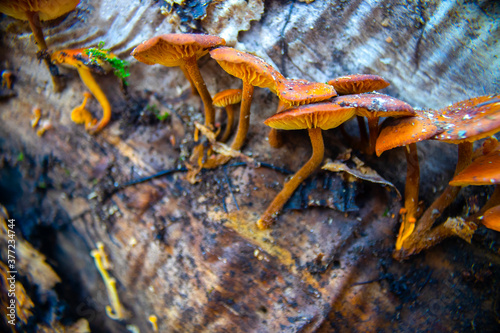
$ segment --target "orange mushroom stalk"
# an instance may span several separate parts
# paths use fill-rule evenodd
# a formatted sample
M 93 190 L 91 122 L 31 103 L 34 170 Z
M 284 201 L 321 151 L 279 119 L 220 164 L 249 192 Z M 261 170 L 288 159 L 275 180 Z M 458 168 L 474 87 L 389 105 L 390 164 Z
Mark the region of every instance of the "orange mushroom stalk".
M 109 122 L 111 118 L 111 106 L 106 96 L 92 75 L 91 71 L 104 74 L 112 68 L 106 62 L 101 59 L 92 57 L 87 54 L 86 49 L 81 49 L 63 50 L 52 53 L 51 60 L 55 63 L 70 67 L 76 68 L 83 82 L 91 92 L 93 96 L 97 99 L 103 110 L 103 115 L 101 119 L 92 126 L 88 127 L 88 115 L 82 115 L 82 117 L 78 117 L 75 112 L 76 119 L 86 124 L 86 128 L 90 133 L 95 134 L 104 128 Z M 108 51 L 106 51 L 106 55 L 112 59 L 117 57 Z M 84 107 L 80 110 L 84 110 Z
M 196 34 L 164 34 L 150 39 L 137 46 L 131 53 L 137 60 L 148 65 L 159 64 L 168 67 L 180 67 L 183 71 L 190 83 L 195 86 L 203 102 L 205 111 L 205 125 L 213 129 L 215 118 L 215 110 L 213 105 L 211 96 L 207 89 L 198 67 L 197 60 L 208 53 L 210 49 L 218 46 L 225 45 L 225 40 L 216 36 Z
M 318 168 L 322 161 L 324 156 L 324 145 L 321 131 L 337 127 L 354 115 L 354 108 L 346 108 L 330 103 L 317 103 L 302 106 L 279 113 L 267 119 L 264 123 L 273 128 L 287 130 L 308 129 L 313 151 L 311 157 L 305 165 L 298 171 L 294 175 L 285 185 L 258 220 L 257 225 L 260 229 L 265 229 L 269 227 L 274 219 L 299 185 L 314 171 Z
M 262 88 L 268 88 L 273 91 L 275 91 L 276 80 L 283 77 L 278 71 L 261 59 L 248 53 L 243 52 L 229 47 L 221 47 L 210 51 L 211 57 L 216 60 L 223 69 L 228 73 L 243 80 L 242 98 L 240 110 L 240 116 L 236 135 L 231 145 L 232 150 L 240 150 L 244 143 L 248 131 L 250 119 L 250 108 L 255 85 Z

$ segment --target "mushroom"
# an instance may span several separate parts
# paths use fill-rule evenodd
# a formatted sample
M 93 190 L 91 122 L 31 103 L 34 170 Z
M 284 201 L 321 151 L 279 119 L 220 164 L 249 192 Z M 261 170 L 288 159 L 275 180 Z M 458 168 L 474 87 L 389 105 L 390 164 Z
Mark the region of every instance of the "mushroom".
M 327 102 L 300 106 L 280 113 L 278 113 L 264 121 L 265 124 L 273 128 L 287 130 L 308 129 L 309 134 L 312 146 L 312 155 L 308 162 L 301 167 L 285 185 L 258 220 L 257 225 L 260 229 L 267 229 L 272 223 L 273 219 L 281 210 L 284 205 L 296 189 L 312 172 L 318 168 L 322 161 L 324 156 L 324 145 L 321 131 L 337 127 L 354 115 L 354 108 L 345 107 Z
M 242 96 L 242 89 L 228 89 L 213 95 L 213 105 L 217 107 L 224 107 L 226 111 L 227 117 L 227 121 L 225 130 L 220 141 L 222 142 L 226 142 L 230 136 L 234 120 L 234 110 L 233 105 L 241 102 Z
M 400 145 L 407 144 L 425 139 L 431 139 L 458 144 L 458 160 L 455 175 L 459 174 L 462 170 L 470 164 L 472 157 L 472 143 L 500 131 L 500 104 L 498 96 L 483 96 L 456 103 L 439 111 L 418 111 L 418 116 L 386 121 L 378 139 L 376 150 L 378 155 L 384 150 Z M 398 258 L 402 258 L 418 252 L 438 242 L 443 238 L 431 237 L 433 232 L 432 227 L 435 221 L 457 196 L 461 187 L 448 186 L 445 190 L 422 215 L 415 226 L 415 231 L 405 239 L 401 240 L 400 252 L 394 254 Z M 399 143 L 394 140 L 397 135 Z
M 369 132 L 370 137 L 367 152 L 369 154 L 373 154 L 375 147 L 377 137 L 379 133 L 379 118 L 384 117 L 393 117 L 410 116 L 415 115 L 415 111 L 409 104 L 389 96 L 381 94 L 373 93 L 371 94 L 357 94 L 341 96 L 334 99 L 334 103 L 338 104 L 342 106 L 347 106 L 356 108 L 356 115 L 366 117 L 368 121 Z
M 322 83 L 309 81 L 301 79 L 294 79 L 278 78 L 276 86 L 276 93 L 280 101 L 276 113 L 281 112 L 291 107 L 324 101 L 337 95 L 335 89 L 330 85 Z M 269 144 L 274 148 L 278 148 L 282 146 L 283 142 L 279 131 L 275 128 L 271 128 L 268 137 Z
M 9 70 L 4 70 L 1 75 L 2 79 L 2 88 L 12 89 L 12 72 Z
M 261 59 L 253 55 L 228 47 L 220 47 L 209 52 L 211 57 L 216 60 L 223 69 L 230 74 L 243 80 L 242 98 L 238 128 L 236 135 L 231 145 L 232 150 L 240 150 L 244 143 L 249 126 L 250 116 L 250 109 L 254 87 L 269 88 L 272 92 L 276 91 L 276 80 L 284 77 L 270 65 Z
M 225 40 L 216 36 L 197 34 L 164 34 L 150 39 L 137 46 L 131 53 L 137 60 L 148 65 L 159 64 L 168 67 L 180 67 L 188 79 L 196 88 L 203 102 L 205 110 L 205 125 L 213 129 L 215 118 L 215 112 L 210 94 L 207 89 L 198 67 L 197 60 L 209 52 L 210 49 L 218 46 L 225 45 Z
M 89 92 L 84 92 L 84 99 L 81 105 L 73 109 L 71 113 L 71 119 L 74 123 L 79 124 L 84 124 L 86 130 L 90 130 L 97 122 L 97 119 L 94 119 L 91 114 L 85 107 L 89 98 L 93 97 L 92 96 Z
M 353 74 L 333 79 L 327 82 L 328 84 L 333 86 L 339 95 L 358 94 L 370 92 L 385 88 L 390 85 L 390 83 L 378 75 L 366 74 Z M 361 143 L 366 145 L 369 142 L 364 119 L 362 116 L 356 116 L 360 133 Z M 343 134 L 347 136 L 347 132 Z
M 392 118 L 387 119 L 382 125 L 375 149 L 377 156 L 380 156 L 384 151 L 401 146 L 405 146 L 405 153 L 407 164 L 407 171 L 405 189 L 405 196 L 404 209 L 402 209 L 403 218 L 395 246 L 396 250 L 400 250 L 404 241 L 411 235 L 415 228 L 416 218 L 418 207 L 420 172 L 417 147 L 416 143 L 430 138 L 437 133 L 439 129 L 434 123 L 432 119 L 432 112 L 427 112 L 416 110 L 417 116 L 412 117 Z
M 36 42 L 38 46 L 39 52 L 43 55 L 47 48 L 40 22 L 54 19 L 63 15 L 75 9 L 81 0 L 54 0 L 50 1 L 30 0 L 18 0 L 14 1 L 8 0 L 0 0 L 0 12 L 12 17 L 25 21 L 28 21 Z M 53 73 L 57 73 L 57 69 L 51 63 L 49 57 L 44 57 L 44 60 L 51 74 L 55 92 L 56 91 L 60 91 L 60 84 Z
M 485 155 L 477 158 L 466 168 L 459 173 L 448 183 L 452 186 L 487 185 L 495 185 L 495 190 L 481 210 L 470 218 L 470 220 L 477 220 L 479 221 L 488 228 L 498 231 L 500 231 L 500 186 L 497 184 L 500 184 L 500 146 L 495 138 L 496 147 Z
M 71 49 L 58 51 L 52 54 L 51 58 L 54 63 L 76 68 L 83 82 L 100 104 L 103 110 L 103 117 L 96 123 L 92 126 L 88 127 L 88 115 L 83 115 L 80 117 L 76 115 L 77 111 L 73 110 L 75 113 L 75 119 L 85 123 L 87 131 L 94 134 L 103 129 L 109 122 L 111 118 L 111 106 L 106 96 L 92 75 L 91 71 L 103 74 L 110 70 L 109 64 L 101 58 L 95 57 L 87 49 L 81 48 L 83 49 Z M 110 59 L 116 59 L 116 56 L 108 51 L 102 50 Z M 87 102 L 85 98 L 84 103 Z M 82 112 L 83 108 L 79 110 Z
M 381 77 L 377 75 L 365 74 L 354 74 L 333 79 L 327 82 L 328 84 L 333 86 L 339 95 L 358 94 L 365 93 L 378 90 L 385 88 L 391 84 Z

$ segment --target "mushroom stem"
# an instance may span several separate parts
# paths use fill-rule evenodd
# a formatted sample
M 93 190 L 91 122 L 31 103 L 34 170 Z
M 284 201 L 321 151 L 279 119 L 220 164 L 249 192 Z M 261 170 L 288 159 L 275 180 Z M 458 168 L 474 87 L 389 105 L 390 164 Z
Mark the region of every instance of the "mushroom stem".
M 498 205 L 500 205 L 500 186 L 496 185 L 494 190 L 490 197 L 483 207 L 482 207 L 480 211 L 468 218 L 473 219 L 478 219 L 481 221 L 480 217 L 483 216 L 486 211 Z
M 416 228 L 416 236 L 431 229 L 431 228 L 436 220 L 443 212 L 455 199 L 461 188 L 460 186 L 447 186 L 443 193 L 438 197 L 424 213 L 420 219 Z M 458 160 L 455 172 L 455 175 L 462 171 L 466 167 L 471 163 L 473 143 L 469 142 L 463 142 L 458 145 Z
M 367 120 L 368 120 L 369 134 L 369 142 L 367 150 L 367 154 L 372 155 L 375 151 L 376 141 L 379 133 L 379 127 L 378 125 L 379 121 L 378 117 L 368 117 Z
M 253 86 L 247 82 L 243 81 L 242 99 L 241 102 L 239 119 L 237 132 L 235 137 L 231 145 L 231 149 L 236 150 L 240 150 L 244 143 L 246 136 L 248 132 L 250 120 L 250 109 L 254 90 L 254 86 Z
M 87 87 L 100 104 L 103 110 L 103 115 L 99 122 L 89 129 L 89 133 L 90 132 L 94 134 L 98 132 L 104 128 L 109 122 L 111 118 L 111 107 L 109 102 L 106 96 L 103 92 L 98 84 L 93 77 L 90 71 L 86 68 L 82 67 L 78 67 L 77 69 L 80 76 L 82 80 Z
M 416 142 L 406 146 L 405 152 L 407 163 L 407 172 L 405 190 L 405 205 L 406 213 L 404 216 L 395 245 L 396 250 L 400 250 L 404 241 L 411 235 L 415 227 L 417 208 L 418 210 L 418 201 L 419 189 L 420 173 Z
M 227 116 L 226 127 L 224 131 L 223 135 L 220 140 L 222 142 L 226 142 L 229 138 L 231 134 L 232 128 L 234 121 L 234 109 L 232 104 L 228 104 L 225 108 Z
M 257 223 L 258 229 L 266 229 L 271 225 L 274 217 L 280 212 L 282 208 L 297 188 L 312 172 L 318 168 L 322 161 L 324 156 L 324 146 L 321 128 L 313 128 L 308 130 L 312 146 L 312 156 L 304 166 L 298 171 L 295 174 L 284 186 L 261 216 Z
M 191 87 L 192 94 L 195 95 L 199 95 L 198 91 L 192 79 L 186 69 L 185 66 L 180 66 L 181 69 L 185 76 L 189 82 Z
M 281 148 L 283 145 L 284 144 L 283 135 L 278 129 L 272 128 L 271 128 L 270 132 L 269 130 L 268 139 L 269 145 L 274 148 Z
M 369 142 L 368 139 L 368 134 L 366 130 L 366 127 L 364 117 L 360 116 L 356 116 L 358 124 L 360 136 L 360 141 L 362 146 L 367 144 Z
M 39 51 L 50 73 L 54 87 L 54 91 L 58 92 L 61 91 L 62 85 L 59 81 L 60 81 L 56 74 L 57 72 L 57 67 L 51 63 L 50 58 L 46 53 L 47 47 L 44 37 L 39 18 L 39 14 L 36 12 L 27 11 L 26 15 L 36 43 Z
M 27 11 L 26 14 L 31 29 L 33 33 L 34 38 L 40 52 L 47 49 L 47 47 L 41 27 L 41 23 L 39 19 L 39 15 L 37 12 L 33 12 Z
M 191 78 L 192 82 L 196 88 L 203 102 L 205 110 L 205 125 L 211 129 L 215 128 L 214 127 L 215 119 L 215 111 L 214 107 L 212 103 L 212 98 L 200 73 L 199 68 L 196 62 L 196 56 L 186 60 L 184 67 L 188 74 L 187 79 Z

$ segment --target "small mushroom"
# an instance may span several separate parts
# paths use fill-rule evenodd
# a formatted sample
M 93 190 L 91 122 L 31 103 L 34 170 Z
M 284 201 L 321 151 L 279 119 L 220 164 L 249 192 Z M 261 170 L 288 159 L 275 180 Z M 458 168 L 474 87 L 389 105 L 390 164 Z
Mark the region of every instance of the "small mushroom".
M 137 60 L 148 65 L 159 64 L 168 67 L 180 67 L 192 85 L 195 86 L 203 102 L 205 110 L 205 125 L 213 129 L 215 118 L 215 112 L 210 94 L 207 89 L 198 67 L 197 60 L 209 52 L 210 49 L 218 46 L 225 45 L 225 40 L 216 36 L 197 34 L 164 34 L 150 39 L 137 46 L 131 53 Z
M 376 153 L 379 157 L 381 153 L 394 147 L 405 146 L 405 153 L 407 164 L 407 171 L 405 188 L 403 218 L 395 246 L 396 250 L 400 250 L 404 241 L 412 234 L 415 228 L 419 197 L 419 192 L 420 172 L 417 147 L 416 143 L 420 141 L 428 139 L 437 133 L 438 127 L 429 118 L 430 113 L 426 113 L 416 110 L 417 116 L 412 117 L 394 118 L 387 119 L 382 125 L 380 133 L 376 143 Z
M 334 87 L 339 95 L 358 94 L 370 92 L 385 88 L 390 85 L 390 83 L 378 75 L 366 74 L 354 74 L 336 78 L 326 82 Z M 363 117 L 358 115 L 356 116 L 360 133 L 361 143 L 366 145 L 368 142 L 368 134 L 367 136 L 365 121 Z
M 12 89 L 12 72 L 9 70 L 4 70 L 1 75 L 2 79 L 2 88 Z
M 370 92 L 382 89 L 387 87 L 391 84 L 381 77 L 377 75 L 367 74 L 353 74 L 333 79 L 327 82 L 328 84 L 333 86 L 339 95 L 358 94 Z
M 346 107 L 342 107 L 338 105 L 327 102 L 304 105 L 279 113 L 267 119 L 264 123 L 273 128 L 287 130 L 308 129 L 313 151 L 311 157 L 303 167 L 293 175 L 293 176 L 285 185 L 258 220 L 257 225 L 260 229 L 267 229 L 272 223 L 273 219 L 281 210 L 284 205 L 299 185 L 314 171 L 318 168 L 322 161 L 324 156 L 324 145 L 322 135 L 322 130 L 334 128 L 351 118 L 354 114 L 354 108 Z
M 97 99 L 103 110 L 103 115 L 101 119 L 92 126 L 88 127 L 88 116 L 82 113 L 81 116 L 77 116 L 75 109 L 75 119 L 85 123 L 87 131 L 94 134 L 103 129 L 109 122 L 111 118 L 111 106 L 106 96 L 92 75 L 91 71 L 96 72 L 100 74 L 104 74 L 112 68 L 103 60 L 89 55 L 88 49 L 83 48 L 81 49 L 70 49 L 58 51 L 52 54 L 51 58 L 54 63 L 70 67 L 76 68 L 83 82 L 91 92 L 93 96 Z M 117 57 L 108 51 L 102 51 L 105 52 L 106 56 L 112 59 Z M 84 104 L 83 107 L 80 111 L 81 113 L 84 109 Z M 87 102 L 85 98 L 84 103 Z
M 28 21 L 36 42 L 38 46 L 39 52 L 43 55 L 47 48 L 42 29 L 41 21 L 46 21 L 54 19 L 63 15 L 75 9 L 81 0 L 57 0 L 51 1 L 29 0 L 18 0 L 14 1 L 10 0 L 0 0 L 0 12 L 20 20 Z M 44 60 L 51 74 L 55 92 L 56 91 L 60 91 L 60 84 L 53 72 L 57 73 L 57 69 L 51 63 L 49 57 L 44 57 Z
M 220 141 L 225 143 L 229 138 L 231 132 L 234 120 L 234 110 L 233 105 L 241 102 L 242 96 L 242 89 L 228 89 L 213 95 L 213 105 L 217 107 L 224 107 L 226 111 L 227 116 L 227 120 L 226 127 Z
M 292 79 L 278 78 L 276 86 L 276 93 L 280 101 L 279 102 L 276 113 L 281 112 L 291 107 L 324 101 L 337 95 L 335 89 L 330 85 L 322 83 L 309 81 L 301 79 Z M 272 127 L 268 135 L 268 141 L 271 147 L 276 148 L 280 148 L 283 143 L 280 132 Z
M 372 154 L 375 150 L 376 140 L 379 133 L 379 118 L 384 117 L 392 117 L 411 116 L 415 115 L 414 109 L 407 103 L 386 95 L 373 93 L 371 94 L 358 94 L 341 96 L 334 99 L 333 102 L 342 106 L 347 106 L 356 108 L 356 116 L 367 117 L 370 136 L 369 143 L 367 150 L 367 154 Z
M 500 145 L 496 141 L 496 147 L 485 155 L 477 158 L 466 168 L 459 173 L 448 183 L 452 186 L 487 185 L 495 185 L 495 190 L 486 203 L 479 212 L 469 219 L 479 221 L 488 228 L 493 230 L 500 231 L 500 186 L 497 184 L 500 184 Z
M 272 92 L 276 91 L 276 83 L 277 79 L 283 79 L 283 76 L 270 65 L 261 59 L 251 54 L 228 47 L 220 47 L 209 52 L 211 57 L 216 60 L 223 69 L 228 73 L 243 80 L 242 98 L 238 128 L 236 135 L 231 145 L 232 150 L 240 150 L 244 143 L 248 131 L 250 119 L 250 108 L 255 85 L 262 88 L 269 88 Z
M 79 124 L 84 124 L 86 130 L 90 130 L 97 123 L 97 119 L 94 119 L 91 114 L 85 107 L 89 98 L 93 97 L 92 96 L 89 92 L 84 92 L 84 99 L 81 105 L 73 109 L 71 113 L 71 119 L 74 123 Z

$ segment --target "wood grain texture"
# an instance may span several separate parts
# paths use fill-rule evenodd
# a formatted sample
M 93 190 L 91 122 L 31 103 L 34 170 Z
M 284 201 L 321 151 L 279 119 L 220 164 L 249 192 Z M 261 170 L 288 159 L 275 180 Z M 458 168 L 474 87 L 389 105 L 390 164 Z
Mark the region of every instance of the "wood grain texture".
M 81 103 L 84 87 L 75 71 L 61 69 L 68 85 L 60 95 L 52 92 L 49 75 L 35 58 L 36 47 L 31 42 L 26 25 L 5 17 L 0 18 L 1 41 L 0 66 L 14 70 L 17 97 L 0 101 L 0 132 L 3 176 L 20 173 L 5 183 L 23 195 L 3 196 L 12 216 L 25 223 L 26 238 L 38 245 L 47 244 L 35 235 L 42 230 L 52 235 L 48 254 L 67 289 L 59 298 L 66 300 L 76 317 L 86 317 L 93 331 L 122 332 L 127 324 L 136 324 L 144 333 L 151 330 L 147 317 L 154 313 L 159 319 L 160 332 L 332 332 L 408 331 L 430 329 L 445 331 L 469 329 L 472 321 L 486 332 L 497 327 L 498 279 L 490 277 L 500 271 L 497 245 L 498 235 L 484 232 L 473 246 L 456 240 L 406 263 L 394 263 L 390 257 L 397 229 L 397 213 L 401 205 L 384 189 L 366 182 L 356 194 L 359 211 L 347 213 L 321 208 L 284 212 L 269 231 L 260 231 L 254 226 L 260 214 L 281 188 L 286 176 L 277 170 L 239 166 L 203 171 L 200 184 L 191 185 L 178 173 L 114 193 L 114 184 L 182 165 L 193 148 L 194 121 L 203 122 L 201 100 L 191 94 L 180 69 L 140 65 L 128 53 L 141 42 L 158 34 L 177 31 L 161 14 L 157 1 L 82 1 L 75 12 L 45 27 L 49 49 L 96 45 L 101 40 L 119 56 L 132 62 L 127 96 L 123 94 L 114 76 L 98 77 L 113 107 L 112 124 L 95 137 L 70 121 L 70 110 Z M 499 92 L 500 65 L 497 55 L 500 10 L 495 2 L 474 3 L 378 1 L 315 1 L 311 3 L 267 1 L 262 19 L 240 34 L 236 48 L 251 51 L 269 61 L 287 77 L 322 82 L 351 73 L 373 73 L 392 83 L 384 92 L 418 107 L 440 107 L 473 96 Z M 261 123 L 275 112 L 279 99 L 266 89 L 256 89 L 253 97 L 250 130 L 243 152 L 259 160 L 297 171 L 311 154 L 306 134 L 296 131 L 285 134 L 286 144 L 281 150 L 270 148 L 265 139 L 268 128 Z M 98 240 L 103 242 L 114 266 L 110 272 L 117 280 L 118 293 L 130 317 L 123 322 L 114 322 L 105 316 L 106 290 L 88 254 Z M 449 182 L 454 165 L 455 152 L 435 142 L 421 146 L 423 178 L 432 180 L 421 189 L 426 201 L 437 194 L 431 190 Z M 370 165 L 402 190 L 406 166 L 402 152 L 394 152 L 369 160 Z M 211 95 L 226 88 L 240 88 L 241 82 L 223 72 L 216 62 L 206 57 L 198 61 Z M 43 118 L 50 119 L 54 128 L 39 138 L 28 122 L 34 105 L 40 106 Z M 349 145 L 333 130 L 325 135 L 326 155 L 333 159 Z M 146 114 L 149 103 L 171 112 L 170 120 L 163 124 Z M 38 186 L 41 175 L 50 180 L 50 186 L 42 192 Z M 96 101 L 90 101 L 90 111 L 100 113 Z M 24 162 L 15 161 L 20 151 L 28 157 Z M 456 251 L 461 253 L 462 261 L 456 263 Z M 486 282 L 482 283 L 475 273 L 482 273 Z M 437 300 L 435 290 L 443 293 Z

